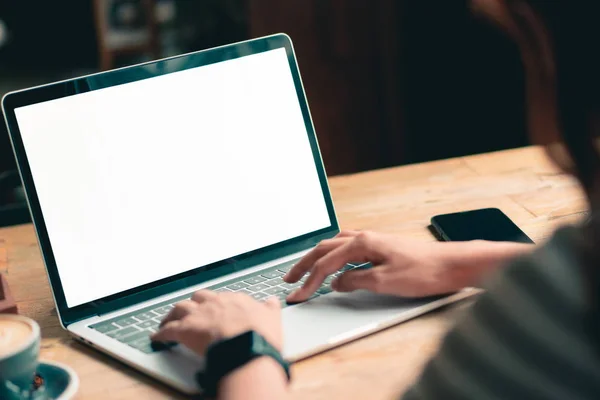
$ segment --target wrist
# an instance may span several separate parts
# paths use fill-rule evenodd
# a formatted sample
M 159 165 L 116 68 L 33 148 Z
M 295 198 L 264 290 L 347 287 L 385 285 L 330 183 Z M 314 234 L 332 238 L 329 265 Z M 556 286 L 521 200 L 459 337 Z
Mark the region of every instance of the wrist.
M 207 396 L 216 396 L 221 383 L 228 377 L 238 371 L 242 370 L 256 360 L 264 358 L 269 358 L 280 370 L 288 380 L 290 379 L 289 370 L 289 365 L 282 357 L 280 352 L 274 347 L 262 336 L 255 331 L 250 330 L 236 336 L 213 343 L 207 348 L 205 359 L 205 369 L 197 373 L 196 378 Z
M 233 394 L 242 390 L 245 397 L 251 397 L 248 393 L 257 393 L 268 388 L 273 393 L 282 393 L 287 391 L 288 379 L 286 374 L 279 363 L 272 358 L 267 356 L 262 356 L 252 360 L 250 362 L 226 375 L 219 383 L 218 388 L 219 398 L 224 399 L 235 398 Z
M 456 287 L 462 288 L 472 286 L 478 286 L 484 278 L 512 259 L 530 251 L 533 249 L 533 245 L 519 243 L 486 241 L 482 240 L 473 240 L 475 241 L 442 243 L 446 248 L 442 257 L 448 266 L 446 269 L 450 275 L 450 279 Z

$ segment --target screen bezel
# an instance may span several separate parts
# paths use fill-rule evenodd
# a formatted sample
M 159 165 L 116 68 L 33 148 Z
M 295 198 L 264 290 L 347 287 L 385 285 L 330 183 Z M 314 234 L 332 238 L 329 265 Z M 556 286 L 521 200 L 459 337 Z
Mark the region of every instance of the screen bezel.
M 339 232 L 339 225 L 336 217 L 324 168 L 291 39 L 285 33 L 270 36 L 127 67 L 9 93 L 1 101 L 9 134 L 26 195 L 41 250 L 61 322 L 65 326 L 91 316 L 100 315 L 182 289 L 272 260 L 308 249 L 324 239 L 332 237 Z M 287 55 L 313 156 L 331 223 L 329 227 L 214 263 L 99 299 L 73 307 L 68 307 L 27 157 L 15 113 L 16 108 L 128 83 L 247 56 L 284 47 Z

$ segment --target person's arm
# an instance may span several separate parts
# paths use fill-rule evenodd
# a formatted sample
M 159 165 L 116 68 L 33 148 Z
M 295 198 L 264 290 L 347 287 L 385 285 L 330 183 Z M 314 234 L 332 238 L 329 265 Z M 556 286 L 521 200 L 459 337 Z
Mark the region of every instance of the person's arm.
M 455 326 L 446 334 L 437 352 L 424 368 L 420 376 L 403 396 L 402 400 L 473 399 L 546 399 L 597 398 L 600 388 L 595 374 L 582 374 L 578 371 L 600 371 L 600 364 L 594 356 L 587 358 L 596 344 L 596 337 L 586 330 L 585 322 L 588 317 L 586 267 L 581 256 L 582 233 L 575 228 L 563 228 L 545 245 L 537 248 L 534 255 L 521 257 L 511 262 L 498 273 L 502 277 L 486 283 L 486 290 L 478 299 L 456 322 Z
M 241 368 L 232 372 L 222 380 L 219 386 L 219 391 L 218 400 L 224 400 L 258 399 L 265 400 L 284 400 L 288 398 L 287 379 L 283 370 L 279 364 L 269 357 L 262 357 L 252 361 Z
M 480 241 L 470 241 L 468 242 L 450 242 L 438 243 L 443 247 L 439 249 L 448 264 L 449 275 L 453 281 L 454 286 L 459 287 L 478 286 L 484 278 L 511 260 L 521 255 L 533 251 L 534 245 L 528 244 L 504 242 Z
M 356 232 L 350 231 L 341 233 L 334 238 L 322 241 L 319 245 L 300 260 L 283 279 L 290 283 L 296 282 L 306 274 L 310 273 L 303 286 L 288 297 L 288 301 L 303 301 L 314 293 L 328 276 L 338 271 L 348 263 L 372 263 L 372 269 L 355 269 L 344 273 L 332 282 L 332 289 L 342 292 L 364 289 L 378 293 L 409 297 L 421 297 L 454 292 L 466 287 L 479 285 L 483 279 L 508 260 L 533 249 L 532 245 L 502 242 L 479 241 L 459 242 L 420 242 L 392 235 L 370 232 Z

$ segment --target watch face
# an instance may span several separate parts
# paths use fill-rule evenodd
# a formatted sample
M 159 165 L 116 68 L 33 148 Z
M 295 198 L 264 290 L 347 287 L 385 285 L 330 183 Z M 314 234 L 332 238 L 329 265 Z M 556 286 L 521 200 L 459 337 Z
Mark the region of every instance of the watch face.
M 242 359 L 246 362 L 250 360 L 250 358 L 254 356 L 254 351 L 255 337 L 257 336 L 254 331 L 249 331 L 231 339 L 232 343 L 230 350 L 237 353 L 240 359 Z M 230 355 L 236 358 L 235 355 Z
M 259 334 L 254 331 L 250 331 L 251 336 L 250 341 L 251 339 L 251 352 L 256 355 L 263 355 L 266 353 L 272 352 L 273 350 L 272 346 Z
M 232 338 L 224 339 L 212 345 L 207 352 L 207 363 L 211 363 L 211 366 L 215 366 L 219 370 L 224 366 L 228 366 L 232 364 L 238 364 L 248 362 L 254 354 L 254 350 L 255 336 L 259 336 L 252 331 L 248 331 Z

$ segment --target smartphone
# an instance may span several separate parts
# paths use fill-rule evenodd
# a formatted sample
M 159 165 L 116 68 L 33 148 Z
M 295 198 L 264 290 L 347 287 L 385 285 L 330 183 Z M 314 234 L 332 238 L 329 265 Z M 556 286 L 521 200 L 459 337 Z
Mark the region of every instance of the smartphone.
M 431 220 L 431 224 L 433 229 L 440 239 L 446 241 L 461 241 L 478 240 L 501 241 L 528 243 L 534 243 L 513 221 L 500 210 L 496 208 L 482 209 L 435 216 Z

